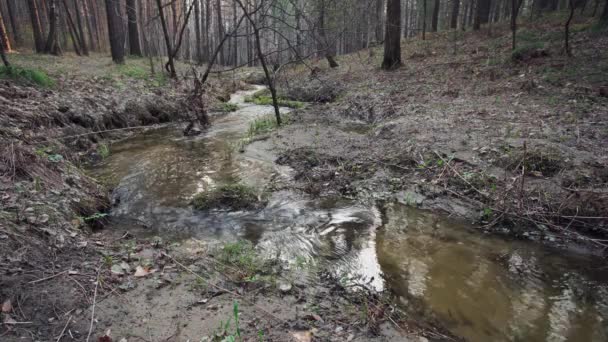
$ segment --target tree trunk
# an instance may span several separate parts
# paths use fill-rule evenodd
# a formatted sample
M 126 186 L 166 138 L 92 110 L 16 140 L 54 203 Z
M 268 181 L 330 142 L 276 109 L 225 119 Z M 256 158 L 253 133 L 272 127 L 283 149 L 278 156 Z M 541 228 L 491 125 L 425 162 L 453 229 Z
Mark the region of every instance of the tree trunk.
M 16 0 L 7 0 L 7 4 L 8 14 L 11 25 L 15 46 L 21 46 L 23 42 L 22 39 L 21 34 L 21 30 L 17 21 L 17 18 L 15 10 L 15 4 L 12 2 Z
M 90 47 L 92 51 L 93 51 L 97 50 L 97 46 L 94 37 L 94 32 L 91 20 L 91 16 L 89 8 L 89 5 L 87 0 L 86 0 L 82 2 L 83 4 L 83 14 L 85 22 L 87 26 L 87 28 L 89 39 Z
M 238 56 L 238 31 L 236 31 L 235 31 L 233 51 L 234 65 L 235 66 L 239 65 Z M 237 20 L 237 6 L 236 1 L 233 0 L 233 26 L 236 30 Z
M 319 39 L 321 43 L 321 49 L 319 50 L 324 50 L 324 55 L 330 67 L 334 68 L 339 66 L 334 57 L 334 49 L 332 45 L 335 44 L 330 44 L 327 38 L 325 24 L 325 14 L 326 10 L 325 5 L 325 0 L 320 1 L 318 24 L 318 33 Z
M 44 50 L 44 43 L 42 34 L 42 30 L 38 11 L 38 7 L 35 0 L 28 0 L 28 7 L 30 15 L 30 20 L 31 20 L 34 39 L 35 47 L 35 51 L 38 53 L 42 53 Z
M 110 44 L 112 59 L 116 64 L 124 64 L 125 49 L 124 44 L 124 40 L 123 23 L 120 14 L 120 0 L 105 0 L 108 28 L 108 32 Z
M 220 41 L 224 35 L 224 28 L 222 16 L 221 0 L 216 0 L 216 4 L 217 26 L 217 40 Z M 219 60 L 221 65 L 225 65 L 226 63 L 224 52 L 224 51 L 223 47 L 220 51 L 220 56 Z
M 400 10 L 401 2 L 400 0 L 388 0 L 386 12 L 386 22 L 384 46 L 384 58 L 382 64 L 382 68 L 386 70 L 397 68 L 401 65 L 400 33 L 401 15 Z
M 9 38 L 6 30 L 6 26 L 5 26 L 1 11 L 0 12 L 0 45 L 4 46 L 3 47 L 3 50 L 9 52 L 11 51 L 11 47 Z
M 82 1 L 74 0 L 74 5 L 76 17 L 76 22 L 77 26 L 80 45 L 82 52 L 85 56 L 89 54 L 86 39 L 84 34 L 84 30 L 82 20 L 82 16 L 80 7 L 78 4 Z
M 56 4 L 56 0 L 50 0 L 49 13 L 49 32 L 45 48 L 45 52 L 55 55 L 61 55 L 61 51 L 58 40 L 57 27 L 57 21 L 58 13 Z
M 517 19 L 519 12 L 519 11 L 524 0 L 511 0 L 511 20 L 512 42 L 512 50 L 516 50 L 516 41 L 517 23 Z
M 376 20 L 375 27 L 375 37 L 376 43 L 378 43 L 382 41 L 382 32 L 383 28 L 382 21 L 382 16 L 384 8 L 384 0 L 376 0 L 375 17 L 375 22 Z
M 163 8 L 162 1 L 160 0 L 156 0 L 164 36 L 166 47 L 168 58 L 169 73 L 171 78 L 177 78 L 177 76 L 174 64 L 173 55 L 173 49 L 171 44 L 171 40 L 169 34 Z
M 435 0 L 434 3 L 432 17 L 431 28 L 431 32 L 437 32 L 438 26 L 438 21 L 440 4 L 440 0 Z
M 211 42 L 211 19 L 212 21 L 211 10 L 212 6 L 211 4 L 211 0 L 205 0 L 205 16 L 204 14 L 205 19 L 204 28 L 205 26 L 204 35 L 204 61 L 208 62 L 210 58 Z
M 451 18 L 450 27 L 451 29 L 455 29 L 457 28 L 459 12 L 460 8 L 460 0 L 452 0 L 452 5 Z
M 131 55 L 140 57 L 143 55 L 141 50 L 140 37 L 137 16 L 137 5 L 136 0 L 126 0 L 126 10 L 128 21 L 128 32 L 130 53 Z
M 84 54 L 84 49 L 82 49 L 82 40 L 81 40 L 74 22 L 72 19 L 70 11 L 66 0 L 63 0 L 63 4 L 64 6 L 68 24 L 69 33 L 70 33 L 74 49 L 77 55 L 81 55 Z
M 600 17 L 599 22 L 600 20 L 600 25 L 604 26 L 608 25 L 608 0 L 606 0 L 604 6 L 604 8 Z
M 423 7 L 422 33 L 422 40 L 425 40 L 426 36 L 426 27 L 427 9 L 427 0 L 423 0 Z
M 203 59 L 202 58 L 202 52 L 201 29 L 201 15 L 200 0 L 194 0 L 195 22 L 195 59 L 198 65 L 202 64 Z
M 569 44 L 569 34 L 570 24 L 574 14 L 575 7 L 574 0 L 569 0 L 569 16 L 565 24 L 564 38 L 565 40 L 565 51 L 567 55 L 567 56 L 571 57 L 572 55 L 571 50 Z
M 474 30 L 480 30 L 482 24 L 488 23 L 489 17 L 491 0 L 476 0 L 476 8 L 474 20 L 474 24 L 473 26 Z

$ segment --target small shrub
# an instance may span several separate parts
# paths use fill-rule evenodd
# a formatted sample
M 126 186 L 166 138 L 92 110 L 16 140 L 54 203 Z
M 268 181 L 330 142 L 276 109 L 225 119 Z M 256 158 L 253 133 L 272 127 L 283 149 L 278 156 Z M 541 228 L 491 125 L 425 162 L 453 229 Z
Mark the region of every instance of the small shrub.
M 512 51 L 511 56 L 512 60 L 517 61 L 524 61 L 536 58 L 544 57 L 548 56 L 548 52 L 544 48 L 544 44 L 539 42 L 535 43 L 529 44 L 523 44 Z
M 55 83 L 46 73 L 40 70 L 36 69 L 25 68 L 12 66 L 11 67 L 1 66 L 0 69 L 0 78 L 11 79 L 22 83 L 31 84 L 43 87 L 52 87 Z
M 191 202 L 194 208 L 200 210 L 204 210 L 216 208 L 221 209 L 241 210 L 246 209 L 251 209 L 259 206 L 263 202 L 257 195 L 254 189 L 248 186 L 237 183 L 235 184 L 229 184 L 221 186 L 208 192 L 201 193 L 195 196 Z

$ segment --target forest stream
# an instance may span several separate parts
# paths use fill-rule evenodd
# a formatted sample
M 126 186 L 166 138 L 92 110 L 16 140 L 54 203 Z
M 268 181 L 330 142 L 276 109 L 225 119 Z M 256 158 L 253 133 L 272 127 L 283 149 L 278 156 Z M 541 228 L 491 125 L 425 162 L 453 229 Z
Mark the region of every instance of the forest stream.
M 249 211 L 195 210 L 188 204 L 194 195 L 224 184 L 243 183 L 261 190 L 272 182 L 289 181 L 293 172 L 289 167 L 277 165 L 269 141 L 259 141 L 248 145 L 242 154 L 235 149 L 254 118 L 272 112 L 271 107 L 245 103 L 244 98 L 258 89 L 249 91 L 240 91 L 232 95 L 230 102 L 239 106 L 237 111 L 212 117 L 212 127 L 197 137 L 184 137 L 179 127 L 171 126 L 145 132 L 112 145 L 110 155 L 90 170 L 93 175 L 115 186 L 109 229 L 143 225 L 145 232 L 169 240 L 191 237 L 222 242 L 244 239 L 252 242 L 263 255 L 290 263 L 311 262 L 322 264 L 344 280 L 391 292 L 396 303 L 406 309 L 436 319 L 457 335 L 473 341 L 608 341 L 608 271 L 591 255 L 557 252 L 533 243 L 505 239 L 475 231 L 475 227 L 449 218 L 397 204 L 370 205 L 344 198 L 314 198 L 296 191 L 283 190 L 272 192 L 264 208 Z M 314 276 L 297 280 L 305 284 Z

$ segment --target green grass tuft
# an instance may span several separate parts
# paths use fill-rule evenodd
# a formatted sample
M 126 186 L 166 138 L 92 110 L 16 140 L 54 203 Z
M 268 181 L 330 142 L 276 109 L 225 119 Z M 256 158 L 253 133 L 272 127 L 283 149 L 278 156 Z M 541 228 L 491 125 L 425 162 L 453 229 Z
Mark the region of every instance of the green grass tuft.
M 38 69 L 34 69 L 11 66 L 12 67 L 0 66 L 0 79 L 11 79 L 23 83 L 36 85 L 42 87 L 51 87 L 55 85 L 55 81 L 49 77 L 46 73 Z
M 273 105 L 272 97 L 268 89 L 263 89 L 256 92 L 251 96 L 247 96 L 244 100 L 249 103 L 254 103 L 258 105 Z M 296 109 L 304 107 L 304 102 L 289 100 L 279 96 L 278 101 L 279 106 L 283 107 L 287 107 Z

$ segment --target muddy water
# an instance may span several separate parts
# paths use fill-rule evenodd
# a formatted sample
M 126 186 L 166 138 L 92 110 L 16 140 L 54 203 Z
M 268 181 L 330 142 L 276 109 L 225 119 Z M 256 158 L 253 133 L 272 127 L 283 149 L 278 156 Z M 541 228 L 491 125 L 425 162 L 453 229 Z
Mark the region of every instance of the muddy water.
M 346 281 L 355 281 L 377 289 L 391 291 L 397 303 L 407 310 L 436 319 L 456 334 L 472 341 L 608 341 L 608 269 L 591 257 L 559 254 L 531 244 L 481 235 L 471 227 L 434 215 L 395 204 L 379 208 L 339 198 L 312 199 L 296 192 L 280 191 L 272 193 L 265 208 L 254 211 L 194 211 L 187 204 L 193 196 L 222 184 L 241 182 L 262 189 L 272 180 L 290 179 L 292 170 L 273 164 L 275 157 L 264 142 L 254 143 L 242 154 L 232 151 L 254 118 L 271 112 L 271 107 L 245 104 L 243 100 L 252 91 L 235 93 L 230 101 L 241 106 L 237 112 L 213 117 L 213 128 L 198 137 L 184 138 L 178 128 L 170 127 L 148 132 L 113 145 L 110 156 L 91 172 L 115 185 L 113 221 L 117 227 L 143 226 L 147 232 L 171 238 L 193 237 L 217 241 L 249 239 L 267 256 L 284 260 L 303 273 L 311 265 L 322 264 Z M 298 276 L 294 281 L 306 284 L 307 278 Z

